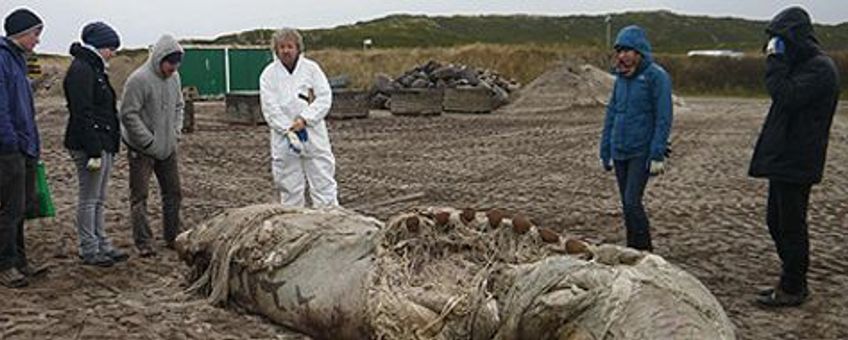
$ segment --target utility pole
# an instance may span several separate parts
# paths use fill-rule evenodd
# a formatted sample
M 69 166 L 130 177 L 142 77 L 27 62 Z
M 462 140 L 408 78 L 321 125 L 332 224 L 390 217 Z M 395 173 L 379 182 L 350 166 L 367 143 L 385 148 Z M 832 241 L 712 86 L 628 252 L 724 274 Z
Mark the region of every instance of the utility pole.
M 611 46 L 611 25 L 612 19 L 611 15 L 607 15 L 604 20 L 606 24 L 606 48 L 610 48 Z

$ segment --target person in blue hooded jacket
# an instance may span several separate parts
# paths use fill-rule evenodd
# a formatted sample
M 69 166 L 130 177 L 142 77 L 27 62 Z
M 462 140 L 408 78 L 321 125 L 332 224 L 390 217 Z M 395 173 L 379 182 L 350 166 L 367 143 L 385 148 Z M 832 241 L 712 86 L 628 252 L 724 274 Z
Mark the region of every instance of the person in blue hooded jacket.
M 649 177 L 663 173 L 667 144 L 672 122 L 672 108 L 671 81 L 665 70 L 653 61 L 650 44 L 643 29 L 634 25 L 623 28 L 618 34 L 615 43 L 616 78 L 610 100 L 607 107 L 600 147 L 600 158 L 603 169 L 607 171 L 615 170 L 618 185 L 622 202 L 628 247 L 649 251 L 653 251 L 648 218 L 641 200 Z

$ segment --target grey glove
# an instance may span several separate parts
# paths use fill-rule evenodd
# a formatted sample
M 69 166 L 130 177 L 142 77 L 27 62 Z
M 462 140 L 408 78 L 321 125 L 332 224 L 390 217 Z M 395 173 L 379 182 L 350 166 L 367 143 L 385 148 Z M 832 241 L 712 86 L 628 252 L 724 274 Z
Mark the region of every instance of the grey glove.
M 662 161 L 656 161 L 652 160 L 650 163 L 649 170 L 651 176 L 655 176 L 664 173 L 665 169 L 664 168 L 664 162 Z

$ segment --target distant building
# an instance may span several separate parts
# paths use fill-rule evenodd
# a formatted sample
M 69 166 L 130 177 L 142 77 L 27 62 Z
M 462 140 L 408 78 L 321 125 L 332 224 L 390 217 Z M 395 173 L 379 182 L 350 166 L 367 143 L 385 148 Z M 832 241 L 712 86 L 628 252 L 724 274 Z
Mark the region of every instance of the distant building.
M 692 50 L 687 53 L 688 57 L 702 56 L 703 57 L 722 57 L 738 59 L 744 57 L 744 53 L 742 52 L 730 50 Z

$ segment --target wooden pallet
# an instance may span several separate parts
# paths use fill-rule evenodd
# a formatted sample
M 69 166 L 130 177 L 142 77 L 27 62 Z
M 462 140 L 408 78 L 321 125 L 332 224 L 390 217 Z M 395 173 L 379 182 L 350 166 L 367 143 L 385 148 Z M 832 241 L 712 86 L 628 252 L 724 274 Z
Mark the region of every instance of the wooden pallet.
M 340 120 L 344 119 L 367 118 L 369 114 L 368 92 L 366 91 L 343 89 L 334 89 L 333 94 L 332 105 L 327 117 L 329 119 L 336 119 Z
M 495 102 L 492 97 L 489 89 L 481 87 L 460 87 L 445 89 L 443 104 L 444 111 L 458 113 L 491 113 L 495 107 Z
M 440 115 L 442 112 L 442 104 L 444 93 L 443 89 L 405 89 L 396 91 L 391 94 L 390 106 L 390 110 L 393 115 L 408 116 L 429 116 Z
M 264 117 L 262 113 L 259 96 L 259 92 L 233 92 L 225 94 L 226 115 L 230 123 L 239 124 L 258 125 L 264 123 Z

